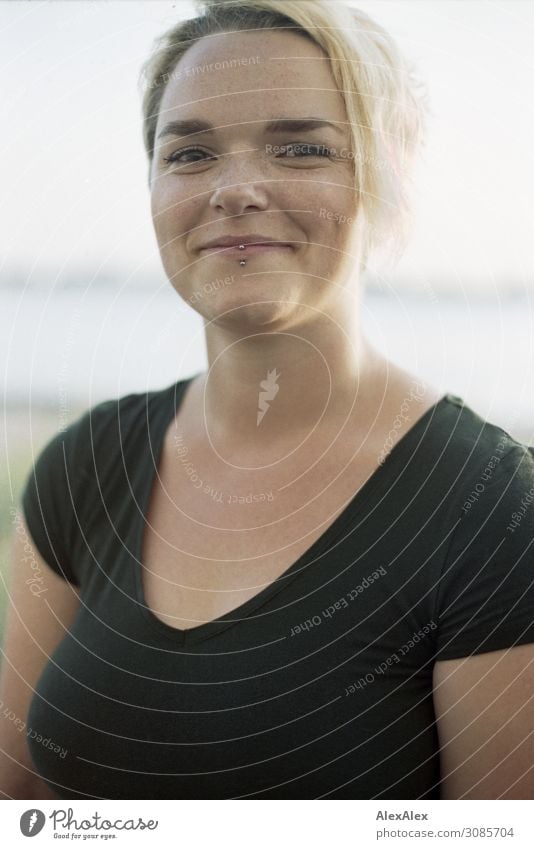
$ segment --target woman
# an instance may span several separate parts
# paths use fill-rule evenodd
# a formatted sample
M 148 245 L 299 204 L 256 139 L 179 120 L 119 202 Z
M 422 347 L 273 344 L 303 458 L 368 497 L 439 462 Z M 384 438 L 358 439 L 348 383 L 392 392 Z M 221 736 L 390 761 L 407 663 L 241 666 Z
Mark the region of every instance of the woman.
M 48 591 L 47 610 L 16 588 L 24 576 L 19 535 L 15 534 L 14 600 L 30 620 L 47 660 L 12 616 L 7 639 L 28 693 L 9 670 L 2 688 L 28 717 L 27 752 L 9 728 L 2 732 L 18 777 L 4 782 L 12 796 L 43 780 L 60 798 L 399 798 L 531 798 L 533 749 L 528 703 L 534 654 L 532 558 L 527 551 L 534 529 L 532 509 L 511 529 L 512 515 L 534 479 L 533 453 L 496 425 L 486 422 L 454 395 L 442 393 L 392 363 L 371 346 L 361 327 L 362 276 L 372 250 L 402 246 L 409 209 L 407 187 L 424 122 L 424 100 L 391 38 L 361 12 L 324 2 L 205 2 L 198 17 L 178 24 L 161 38 L 144 69 L 144 128 L 153 221 L 165 272 L 177 292 L 204 320 L 209 369 L 157 392 L 132 394 L 97 405 L 49 443 L 39 456 L 23 494 L 24 530 L 38 551 Z M 20 657 L 21 644 L 30 652 L 31 662 Z

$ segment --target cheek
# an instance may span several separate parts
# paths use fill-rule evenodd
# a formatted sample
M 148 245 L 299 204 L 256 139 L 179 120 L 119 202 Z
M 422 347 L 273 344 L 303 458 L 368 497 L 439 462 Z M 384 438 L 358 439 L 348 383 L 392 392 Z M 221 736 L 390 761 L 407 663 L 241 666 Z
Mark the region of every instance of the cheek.
M 200 202 L 198 198 L 190 199 L 175 186 L 161 184 L 151 192 L 151 214 L 158 241 L 162 250 L 179 249 L 187 235 L 199 222 Z
M 358 206 L 357 194 L 353 186 L 353 180 L 348 170 L 344 168 L 329 175 L 327 179 L 320 177 L 313 179 L 300 181 L 290 184 L 287 189 L 285 209 L 303 210 L 303 218 L 309 222 L 304 229 L 313 228 L 315 233 L 320 228 L 324 237 L 322 241 L 330 243 L 349 238 L 344 232 L 351 229 L 351 223 L 355 224 Z
M 326 207 L 334 214 L 345 219 L 352 216 L 354 219 L 357 209 L 357 194 L 347 173 L 345 171 L 339 173 L 323 186 L 318 187 L 317 197 L 320 202 L 322 207 Z
M 167 231 L 173 212 L 172 206 L 169 205 L 167 194 L 161 186 L 152 189 L 151 196 L 151 212 L 154 229 L 158 239 L 160 246 L 164 246 L 167 236 Z
M 329 263 L 336 262 L 337 251 L 344 252 L 352 250 L 357 224 L 357 201 L 352 190 L 344 191 L 335 186 L 325 187 L 323 192 L 317 192 L 310 209 L 314 214 L 309 216 L 308 231 L 311 239 L 320 245 L 336 248 L 336 253 L 328 250 L 323 252 L 324 257 Z

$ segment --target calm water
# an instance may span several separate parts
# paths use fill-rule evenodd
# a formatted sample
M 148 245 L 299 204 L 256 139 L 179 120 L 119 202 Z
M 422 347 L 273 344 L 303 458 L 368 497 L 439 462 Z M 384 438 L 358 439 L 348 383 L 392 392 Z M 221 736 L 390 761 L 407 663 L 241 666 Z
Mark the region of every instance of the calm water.
M 63 412 L 136 391 L 161 388 L 206 366 L 201 319 L 168 287 L 119 292 L 98 288 L 85 293 L 76 290 L 55 292 L 53 296 L 33 291 L 23 295 L 15 290 L 0 292 L 0 349 L 4 370 L 4 393 L 8 405 L 48 404 Z M 498 301 L 480 300 L 463 301 L 438 296 L 391 296 L 367 293 L 364 305 L 364 324 L 371 339 L 390 359 L 445 390 L 464 398 L 477 412 L 513 433 L 534 432 L 534 304 L 526 297 Z

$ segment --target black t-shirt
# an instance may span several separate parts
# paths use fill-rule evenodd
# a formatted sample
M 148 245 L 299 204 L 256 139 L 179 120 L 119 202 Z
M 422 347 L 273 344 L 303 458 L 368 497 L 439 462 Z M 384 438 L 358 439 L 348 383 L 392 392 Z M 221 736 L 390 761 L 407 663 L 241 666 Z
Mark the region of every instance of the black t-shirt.
M 455 395 L 447 394 L 413 424 L 327 530 L 281 577 L 221 619 L 182 632 L 162 622 L 144 604 L 140 558 L 144 516 L 164 436 L 191 378 L 161 390 L 132 394 L 96 405 L 46 444 L 26 481 L 21 504 L 34 542 L 50 567 L 80 588 L 81 610 L 40 676 L 29 710 L 27 737 L 35 767 L 60 798 L 133 799 L 270 799 L 439 799 L 440 761 L 432 693 L 433 661 L 461 657 L 534 641 L 534 451 L 483 419 Z

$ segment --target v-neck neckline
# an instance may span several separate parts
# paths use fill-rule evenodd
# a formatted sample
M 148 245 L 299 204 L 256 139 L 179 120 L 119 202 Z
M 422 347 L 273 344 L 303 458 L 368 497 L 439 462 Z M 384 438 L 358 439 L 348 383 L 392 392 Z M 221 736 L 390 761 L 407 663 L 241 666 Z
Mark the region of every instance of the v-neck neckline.
M 139 502 L 141 509 L 141 517 L 134 536 L 135 587 L 138 604 L 134 605 L 152 629 L 177 645 L 183 646 L 196 644 L 238 624 L 284 588 L 290 580 L 297 577 L 302 567 L 316 560 L 340 534 L 348 523 L 362 510 L 381 481 L 388 476 L 405 453 L 409 453 L 416 437 L 442 405 L 453 399 L 463 404 L 461 399 L 446 393 L 424 412 L 394 445 L 383 461 L 374 471 L 325 530 L 282 574 L 252 597 L 218 618 L 187 629 L 179 629 L 169 625 L 155 615 L 147 603 L 142 582 L 142 549 L 148 505 L 160 466 L 167 429 L 178 411 L 188 388 L 200 373 L 180 380 L 160 392 L 163 397 L 160 414 L 151 421 L 147 411 L 147 422 L 153 469 L 143 480 L 144 486 Z M 150 429 L 155 433 L 155 439 L 151 440 Z

